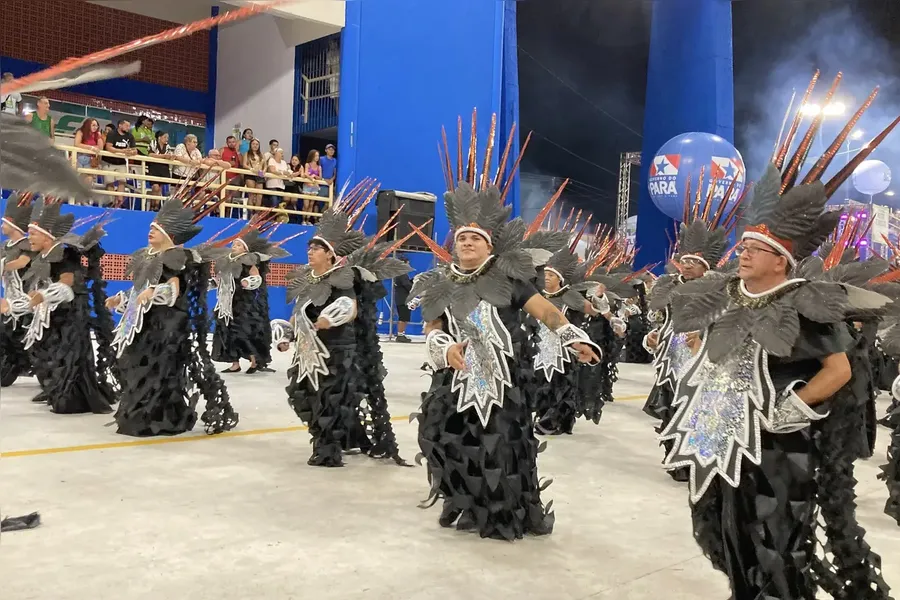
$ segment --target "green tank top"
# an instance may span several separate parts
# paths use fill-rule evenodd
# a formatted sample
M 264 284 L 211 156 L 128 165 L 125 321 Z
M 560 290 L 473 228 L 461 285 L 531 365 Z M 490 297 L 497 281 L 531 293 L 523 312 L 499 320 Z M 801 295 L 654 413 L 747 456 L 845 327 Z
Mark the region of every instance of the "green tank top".
M 51 120 L 52 118 L 49 114 L 46 119 L 42 120 L 38 117 L 37 112 L 32 113 L 31 126 L 38 131 L 42 133 L 48 137 L 51 137 Z

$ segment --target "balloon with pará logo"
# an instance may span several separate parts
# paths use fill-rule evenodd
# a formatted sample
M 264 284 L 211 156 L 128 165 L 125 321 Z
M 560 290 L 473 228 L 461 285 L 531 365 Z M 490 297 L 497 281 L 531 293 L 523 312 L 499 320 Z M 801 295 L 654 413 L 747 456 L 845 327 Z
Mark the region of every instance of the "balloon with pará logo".
M 879 160 L 865 160 L 855 170 L 852 175 L 852 181 L 854 188 L 863 194 L 870 195 L 874 195 L 879 194 L 887 190 L 891 184 L 891 170 L 885 163 Z
M 735 181 L 734 190 L 730 198 L 734 202 L 743 190 L 746 180 L 746 169 L 740 153 L 732 144 L 720 136 L 702 132 L 691 132 L 674 137 L 661 147 L 654 158 L 649 170 L 648 187 L 651 198 L 660 211 L 672 218 L 680 221 L 684 213 L 685 192 L 690 178 L 691 194 L 690 202 L 694 202 L 702 168 L 703 176 L 701 196 L 701 206 L 705 203 L 711 185 L 715 185 L 709 214 L 714 214 L 731 183 Z

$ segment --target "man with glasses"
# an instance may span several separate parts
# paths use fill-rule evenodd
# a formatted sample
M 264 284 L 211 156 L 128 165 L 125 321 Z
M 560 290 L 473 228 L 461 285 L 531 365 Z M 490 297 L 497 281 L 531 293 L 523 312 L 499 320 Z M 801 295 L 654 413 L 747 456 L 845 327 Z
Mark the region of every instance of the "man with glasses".
M 816 597 L 817 587 L 831 598 L 889 599 L 889 589 L 880 575 L 880 558 L 869 549 L 855 515 L 855 481 L 847 441 L 856 437 L 854 414 L 860 408 L 849 383 L 852 373 L 846 352 L 854 343 L 845 323 L 863 310 L 876 311 L 890 303 L 887 298 L 842 283 L 798 278 L 798 266 L 828 235 L 818 227 L 828 197 L 821 182 L 792 187 L 783 183 L 780 171 L 772 164 L 756 187 L 741 240 L 737 274 L 714 273 L 678 286 L 669 303 L 674 333 L 703 332 L 688 341 L 693 356 L 676 382 L 676 412 L 660 436 L 671 444 L 665 468 L 687 467 L 694 537 L 715 568 L 727 574 L 734 599 L 804 600 Z M 814 552 L 820 542 L 830 551 L 824 556 Z

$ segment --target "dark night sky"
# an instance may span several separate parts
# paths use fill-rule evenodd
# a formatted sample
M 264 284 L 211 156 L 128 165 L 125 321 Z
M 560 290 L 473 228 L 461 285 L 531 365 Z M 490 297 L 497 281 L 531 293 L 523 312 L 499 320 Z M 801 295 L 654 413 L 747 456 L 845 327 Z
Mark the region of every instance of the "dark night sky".
M 523 164 L 523 182 L 537 175 L 574 180 L 564 197 L 568 204 L 594 211 L 596 221 L 610 223 L 614 220 L 620 152 L 640 150 L 652 2 L 645 0 L 521 0 L 518 5 L 518 24 L 521 132 L 535 131 Z M 804 88 L 816 67 L 824 71 L 817 92 L 822 95 L 838 69 L 845 73 L 842 89 L 850 105 L 858 104 L 876 84 L 882 86 L 881 94 L 860 125 L 868 133 L 882 129 L 893 116 L 900 115 L 900 49 L 900 36 L 900 0 L 742 0 L 733 4 L 734 18 L 736 145 L 748 163 L 751 179 L 763 168 L 754 158 L 773 145 L 793 87 Z M 876 156 L 900 170 L 900 139 L 893 138 Z M 824 128 L 828 142 L 838 131 Z M 637 190 L 632 189 L 632 214 L 636 206 Z

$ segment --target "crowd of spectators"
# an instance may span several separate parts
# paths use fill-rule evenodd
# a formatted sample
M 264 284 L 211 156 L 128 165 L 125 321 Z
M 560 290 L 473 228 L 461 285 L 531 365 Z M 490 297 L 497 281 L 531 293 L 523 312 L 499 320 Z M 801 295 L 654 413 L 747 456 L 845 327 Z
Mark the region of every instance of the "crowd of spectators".
M 78 168 L 108 171 L 109 175 L 84 174 L 85 183 L 91 187 L 102 186 L 109 190 L 116 190 L 123 195 L 110 196 L 114 208 L 142 208 L 139 198 L 128 198 L 129 189 L 164 198 L 170 194 L 170 184 L 151 180 L 135 179 L 128 175 L 145 175 L 150 177 L 199 180 L 199 185 L 220 177 L 222 169 L 242 169 L 252 173 L 226 172 L 232 186 L 319 197 L 324 200 L 247 192 L 230 192 L 229 202 L 245 196 L 249 206 L 280 208 L 315 213 L 323 210 L 337 174 L 334 144 L 327 144 L 322 157 L 318 150 L 310 150 L 304 160 L 298 155 L 288 156 L 277 139 L 269 139 L 267 151 L 263 152 L 261 143 L 250 128 L 244 129 L 239 140 L 232 134 L 227 137 L 222 148 L 213 147 L 203 156 L 196 135 L 188 134 L 173 148 L 168 131 L 153 130 L 154 120 L 142 114 L 133 125 L 128 119 L 121 119 L 102 128 L 97 119 L 87 117 L 75 133 L 73 145 L 79 149 L 76 162 Z M 50 101 L 41 96 L 34 111 L 23 116 L 34 128 L 55 141 L 55 124 L 50 114 Z M 0 97 L 0 111 L 22 116 L 22 100 L 19 94 L 13 93 Z M 314 216 L 291 215 L 291 221 L 306 224 L 313 223 Z M 148 157 L 173 161 L 174 165 L 157 162 L 130 160 L 135 157 Z M 159 210 L 160 199 L 152 198 L 144 206 L 150 210 Z M 9 73 L 3 75 L 4 82 L 13 78 Z M 209 173 L 197 173 L 205 169 Z

